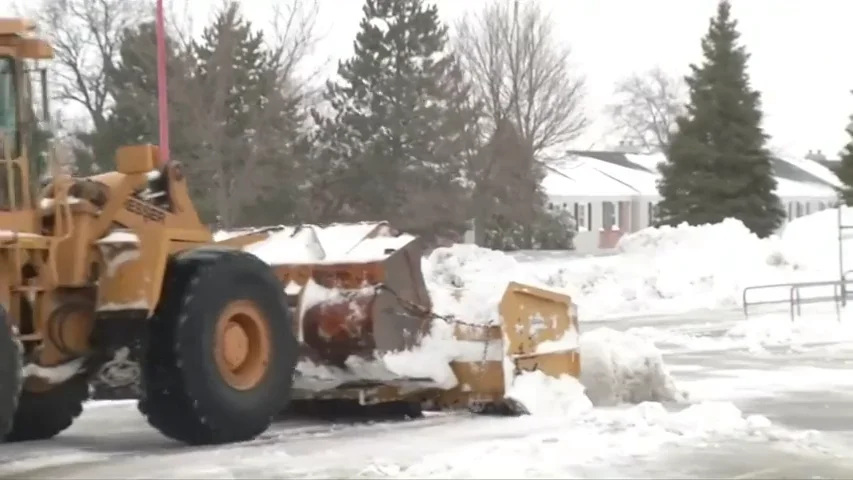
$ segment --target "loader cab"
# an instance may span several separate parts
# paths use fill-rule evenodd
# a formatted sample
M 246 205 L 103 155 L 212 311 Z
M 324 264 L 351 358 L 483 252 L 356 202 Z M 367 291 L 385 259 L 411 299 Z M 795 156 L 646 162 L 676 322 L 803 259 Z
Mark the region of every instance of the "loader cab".
M 46 126 L 48 108 L 47 99 L 46 70 L 37 62 L 53 58 L 53 49 L 47 42 L 34 36 L 36 26 L 28 20 L 12 18 L 0 18 L 0 229 L 19 231 L 29 231 L 37 228 L 33 210 L 37 186 L 31 174 L 40 174 L 41 153 L 47 146 L 38 144 L 45 136 L 46 127 L 41 127 L 43 121 Z M 41 83 L 41 96 L 34 95 L 34 85 Z M 41 109 L 35 108 L 38 100 L 41 104 Z
M 25 94 L 23 70 L 23 62 L 13 54 L 16 53 L 0 46 L 0 229 L 21 232 L 38 232 L 37 219 L 33 209 L 33 192 L 29 180 L 29 160 L 26 156 L 26 144 L 28 136 L 25 105 L 29 100 Z

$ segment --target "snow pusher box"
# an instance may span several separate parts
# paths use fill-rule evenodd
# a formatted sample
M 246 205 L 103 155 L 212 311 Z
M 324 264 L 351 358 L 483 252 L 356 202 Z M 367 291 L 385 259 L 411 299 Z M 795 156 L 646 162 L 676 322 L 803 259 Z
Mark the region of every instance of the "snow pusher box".
M 291 390 L 294 410 L 332 415 L 363 411 L 418 415 L 423 407 L 434 409 L 469 409 L 476 412 L 514 414 L 525 413 L 525 407 L 506 395 L 507 387 L 520 372 L 538 370 L 550 376 L 579 375 L 580 361 L 577 349 L 577 317 L 569 296 L 513 282 L 506 289 L 492 323 L 473 323 L 465 319 L 436 314 L 422 272 L 424 249 L 420 239 L 397 231 L 385 222 L 350 224 L 335 224 L 324 227 L 309 225 L 258 230 L 224 240 L 224 244 L 239 246 L 265 260 L 285 288 L 300 352 Z

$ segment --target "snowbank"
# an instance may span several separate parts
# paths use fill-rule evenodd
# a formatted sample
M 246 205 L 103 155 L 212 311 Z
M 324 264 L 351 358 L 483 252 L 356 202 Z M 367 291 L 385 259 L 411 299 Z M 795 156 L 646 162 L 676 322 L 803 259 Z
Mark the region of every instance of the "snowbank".
M 787 225 L 781 235 L 780 254 L 783 259 L 797 270 L 807 271 L 822 275 L 822 279 L 830 279 L 838 277 L 839 258 L 838 253 L 838 209 L 829 209 L 799 218 Z M 847 229 L 843 234 L 843 253 L 846 269 L 853 268 L 853 235 L 853 231 Z M 844 225 L 853 225 L 853 209 L 845 206 L 842 210 L 842 221 Z
M 687 394 L 677 388 L 675 381 L 666 368 L 660 351 L 651 343 L 639 337 L 607 328 L 599 328 L 580 335 L 581 373 L 580 380 L 567 376 L 558 379 L 546 375 L 541 372 L 526 372 L 515 378 L 507 392 L 508 396 L 525 406 L 531 415 L 575 415 L 596 406 L 611 406 L 621 404 L 639 404 L 645 402 L 686 402 Z
M 586 389 L 586 393 L 594 405 L 613 405 L 625 403 L 658 402 L 680 402 L 687 399 L 687 394 L 678 389 L 673 378 L 667 370 L 660 351 L 650 342 L 640 337 L 606 328 L 600 328 L 581 334 L 580 351 L 582 365 L 580 381 Z
M 740 221 L 730 219 L 718 224 L 692 227 L 687 225 L 646 229 L 623 237 L 617 246 L 618 254 L 610 257 L 584 259 L 556 269 L 544 280 L 547 285 L 569 292 L 588 315 L 597 316 L 605 315 L 666 313 L 702 308 L 732 307 L 740 304 L 743 288 L 756 284 L 779 283 L 794 277 L 795 271 L 779 254 L 779 239 L 774 237 L 762 240 L 753 235 Z
M 794 220 L 777 236 L 761 239 L 752 234 L 740 221 L 732 219 L 713 225 L 649 228 L 623 237 L 617 246 L 617 255 L 602 257 L 568 258 L 547 263 L 520 263 L 507 254 L 470 245 L 459 245 L 435 250 L 425 262 L 424 270 L 438 307 L 472 321 L 496 321 L 496 305 L 507 283 L 512 280 L 537 284 L 569 294 L 580 307 L 584 322 L 611 316 L 661 314 L 708 308 L 735 307 L 741 305 L 744 288 L 755 285 L 833 279 L 838 277 L 837 210 L 831 209 Z M 750 300 L 786 299 L 789 293 L 787 288 L 750 292 Z M 803 290 L 803 297 L 832 294 L 831 288 Z M 853 269 L 853 241 L 844 241 L 845 255 Z M 845 223 L 853 225 L 853 210 L 844 208 Z M 848 232 L 849 239 L 853 240 L 853 232 Z

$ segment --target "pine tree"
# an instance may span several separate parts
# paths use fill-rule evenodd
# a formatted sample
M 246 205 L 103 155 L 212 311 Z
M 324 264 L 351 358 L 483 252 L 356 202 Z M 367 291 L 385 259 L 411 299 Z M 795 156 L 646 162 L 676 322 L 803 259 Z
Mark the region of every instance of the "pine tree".
M 295 193 L 289 181 L 295 180 L 289 167 L 292 163 L 292 152 L 302 117 L 298 111 L 299 98 L 285 95 L 276 58 L 268 48 L 261 30 L 256 30 L 241 14 L 237 3 L 233 2 L 226 5 L 202 34 L 200 41 L 194 45 L 195 75 L 195 95 L 201 97 L 196 109 L 202 112 L 195 129 L 199 146 L 196 174 L 208 180 L 199 184 L 214 206 L 216 220 L 226 227 L 248 224 L 282 223 L 292 213 Z
M 328 210 L 363 219 L 387 219 L 400 228 L 424 233 L 465 228 L 465 211 L 461 204 L 465 192 L 460 180 L 466 151 L 470 150 L 476 111 L 468 106 L 469 91 L 456 58 L 447 51 L 447 28 L 440 23 L 437 8 L 420 0 L 365 0 L 359 34 L 355 38 L 353 57 L 339 64 L 337 81 L 328 83 L 324 96 L 334 111 L 333 117 L 321 120 L 325 149 L 318 160 L 326 175 L 333 175 L 334 192 L 327 200 L 340 208 Z
M 701 44 L 705 61 L 699 66 L 691 65 L 692 74 L 686 78 L 690 94 L 686 115 L 678 119 L 678 132 L 673 136 L 668 151 L 668 161 L 659 166 L 662 177 L 657 186 L 662 199 L 659 205 L 659 223 L 672 225 L 686 222 L 693 225 L 719 222 L 728 217 L 740 219 L 748 228 L 761 237 L 770 236 L 781 224 L 786 214 L 775 191 L 777 184 L 772 172 L 771 155 L 766 146 L 767 137 L 761 126 L 760 94 L 751 88 L 746 68 L 749 56 L 740 44 L 736 21 L 731 16 L 730 2 L 724 0 L 719 3 L 716 17 L 711 19 L 709 29 Z
M 844 186 L 839 189 L 839 194 L 845 205 L 853 205 L 853 116 L 850 116 L 851 121 L 846 130 L 851 139 L 844 149 L 841 153 L 841 158 L 838 167 L 833 170 Z
M 77 134 L 86 147 L 86 152 L 77 151 L 78 167 L 84 175 L 115 169 L 114 158 L 116 150 L 123 145 L 146 143 L 159 144 L 157 107 L 156 40 L 154 22 L 144 22 L 123 32 L 118 51 L 118 57 L 114 67 L 108 67 L 105 73 L 108 88 L 114 102 L 108 113 L 106 124 L 100 130 Z M 175 81 L 187 75 L 186 58 L 178 51 L 167 49 L 167 69 L 170 85 L 174 85 Z M 171 149 L 173 154 L 179 157 L 185 153 L 188 144 L 181 135 L 181 121 L 173 113 L 170 117 Z M 176 44 L 167 38 L 167 45 L 172 46 Z

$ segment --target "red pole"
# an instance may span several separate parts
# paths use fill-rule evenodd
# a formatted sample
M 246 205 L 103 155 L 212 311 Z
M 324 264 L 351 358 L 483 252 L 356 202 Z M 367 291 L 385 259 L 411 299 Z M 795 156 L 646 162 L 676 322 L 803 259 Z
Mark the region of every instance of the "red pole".
M 156 31 L 158 106 L 159 139 L 160 155 L 161 163 L 164 164 L 168 162 L 170 158 L 168 103 L 166 61 L 166 47 L 163 0 L 157 0 L 156 9 Z

